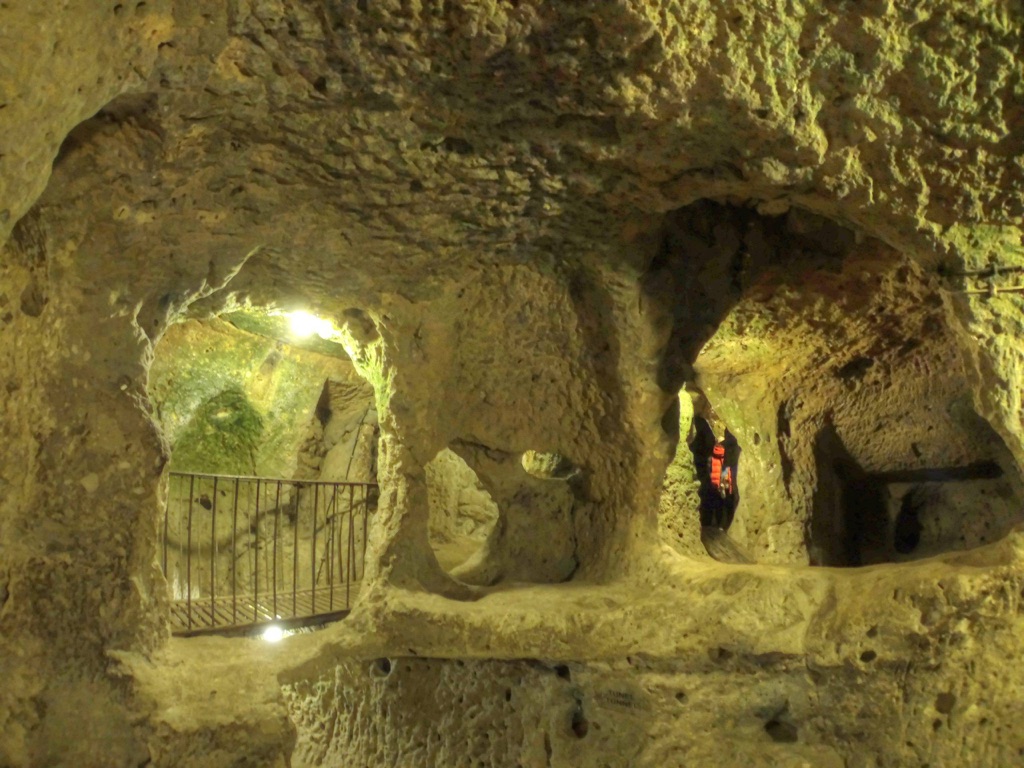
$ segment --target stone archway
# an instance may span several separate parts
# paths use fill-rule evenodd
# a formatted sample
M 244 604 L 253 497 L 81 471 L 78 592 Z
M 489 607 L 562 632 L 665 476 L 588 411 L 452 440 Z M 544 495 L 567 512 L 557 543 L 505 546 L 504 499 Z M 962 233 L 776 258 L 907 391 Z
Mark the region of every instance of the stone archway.
M 745 209 L 704 201 L 671 215 L 657 274 L 687 274 L 675 296 L 677 336 L 667 366 L 705 391 L 744 446 L 744 510 L 738 515 L 736 537 L 762 560 L 847 566 L 896 558 L 892 536 L 901 500 L 920 482 L 929 486 L 930 552 L 977 546 L 1005 535 L 1020 519 L 1016 511 L 1022 488 L 1020 473 L 1005 443 L 972 409 L 972 350 L 964 348 L 957 318 L 937 278 L 895 250 L 816 215 L 794 209 L 783 215 L 767 216 Z M 966 520 L 964 506 L 984 509 L 983 520 Z

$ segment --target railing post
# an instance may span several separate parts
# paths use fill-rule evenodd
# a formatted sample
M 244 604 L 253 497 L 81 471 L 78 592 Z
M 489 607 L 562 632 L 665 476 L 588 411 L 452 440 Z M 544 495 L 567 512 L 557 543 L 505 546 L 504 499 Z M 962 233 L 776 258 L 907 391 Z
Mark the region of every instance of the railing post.
M 186 560 L 187 564 L 186 587 L 186 603 L 187 625 L 190 631 L 192 627 L 191 594 L 191 565 L 192 543 L 192 525 L 194 494 L 195 475 L 190 478 L 188 511 L 187 524 L 187 541 Z
M 231 553 L 232 573 L 232 624 L 237 624 L 237 553 L 236 538 L 239 494 L 240 480 L 236 477 L 234 485 L 234 495 L 232 525 L 232 549 Z
M 211 518 L 211 552 L 210 561 L 211 565 L 210 576 L 210 587 L 211 619 L 214 624 L 218 623 L 215 606 L 215 600 L 216 588 L 215 583 L 216 575 L 217 533 L 216 524 L 217 504 L 218 478 L 213 479 Z
M 368 505 L 369 485 L 365 483 L 362 487 L 363 495 L 363 500 L 362 504 L 363 512 L 363 541 L 361 559 L 362 566 L 361 577 L 365 575 L 365 562 L 367 542 L 368 522 L 368 517 L 369 509 Z
M 310 570 L 311 568 L 311 611 L 316 615 L 316 562 L 317 540 L 317 507 L 318 491 L 319 485 L 314 485 L 314 501 L 312 519 L 311 541 L 312 545 Z
M 257 478 L 255 492 L 256 496 L 255 509 L 255 536 L 254 557 L 253 598 L 253 622 L 258 621 L 258 590 L 260 565 L 259 558 L 260 526 L 260 490 L 261 480 Z
M 278 479 L 277 483 L 276 508 L 274 517 L 272 571 L 272 621 L 278 617 L 277 607 L 278 587 L 277 570 L 278 572 L 278 545 L 281 510 L 281 487 L 282 483 Z
M 347 565 L 345 563 L 345 559 L 341 552 L 342 541 L 343 537 L 342 535 L 345 528 L 345 518 L 341 511 L 336 509 L 334 513 L 338 516 L 338 580 L 343 579 L 342 574 L 346 572 Z
M 335 572 L 334 563 L 334 545 L 336 534 L 336 522 L 337 512 L 336 508 L 337 488 L 336 482 L 333 486 L 333 498 L 332 505 L 334 509 L 334 513 L 329 516 L 331 529 L 330 527 L 329 541 L 325 549 L 325 557 L 327 561 L 329 592 L 329 600 L 330 610 L 334 611 L 334 576 Z
M 348 543 L 347 552 L 348 558 L 348 566 L 346 582 L 346 609 L 351 609 L 351 604 L 350 594 L 351 588 L 351 584 L 354 574 L 354 567 L 353 558 L 355 546 L 354 531 L 353 501 L 354 491 L 354 487 L 349 484 L 349 501 L 348 508 L 349 518 L 348 535 L 347 539 Z
M 299 564 L 299 531 L 301 515 L 301 507 L 299 501 L 299 485 L 296 488 L 296 511 L 293 528 L 293 560 L 292 583 L 292 613 L 294 617 L 298 614 L 297 605 L 297 592 Z

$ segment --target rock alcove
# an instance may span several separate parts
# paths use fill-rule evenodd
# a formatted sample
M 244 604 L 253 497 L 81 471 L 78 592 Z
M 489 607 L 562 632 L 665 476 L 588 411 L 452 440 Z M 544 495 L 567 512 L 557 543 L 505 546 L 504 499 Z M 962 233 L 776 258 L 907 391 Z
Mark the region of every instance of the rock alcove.
M 1020 759 L 1021 532 L 1021 272 L 1024 192 L 1020 10 L 1004 3 L 809 3 L 786 6 L 663 2 L 489 4 L 246 0 L 224 4 L 152 0 L 138 3 L 0 6 L 6 53 L 0 80 L 0 358 L 4 389 L 0 471 L 0 765 L 364 765 L 627 766 L 702 765 L 1015 765 Z M 380 486 L 358 601 L 348 619 L 283 641 L 170 637 L 159 543 L 171 465 L 189 460 L 188 438 L 231 434 L 232 465 L 307 473 L 340 472 L 345 451 L 364 440 Z M 164 385 L 176 335 L 225 333 L 240 308 L 299 308 L 330 319 L 344 339 L 352 388 L 321 369 L 274 421 L 275 375 L 289 361 L 267 340 L 240 364 L 252 380 L 194 380 L 179 407 Z M 742 498 L 727 534 L 756 564 L 714 562 L 699 541 L 698 476 L 685 437 L 708 403 L 742 445 Z M 431 545 L 432 461 L 450 450 L 495 504 L 472 557 L 446 568 Z M 270 445 L 286 422 L 290 449 Z
M 749 208 L 704 202 L 670 215 L 662 251 L 652 265 L 652 284 L 677 297 L 673 344 L 678 356 L 668 362 L 702 389 L 695 393 L 696 410 L 707 409 L 708 398 L 743 444 L 743 503 L 737 507 L 734 537 L 760 561 L 846 566 L 895 561 L 975 547 L 1001 538 L 1021 520 L 1021 478 L 1018 466 L 1001 437 L 973 409 L 968 383 L 969 352 L 956 332 L 958 323 L 936 280 L 890 248 L 809 212 L 796 209 L 770 217 Z M 705 474 L 708 422 L 696 414 L 680 431 L 689 438 L 698 476 Z

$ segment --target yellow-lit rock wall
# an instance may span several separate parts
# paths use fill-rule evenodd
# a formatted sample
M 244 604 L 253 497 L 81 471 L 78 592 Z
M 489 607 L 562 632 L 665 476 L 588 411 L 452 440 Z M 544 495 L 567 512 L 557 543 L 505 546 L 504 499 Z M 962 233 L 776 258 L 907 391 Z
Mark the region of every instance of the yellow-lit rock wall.
M 1024 460 L 1020 397 L 1019 298 L 965 294 L 937 272 L 1023 264 L 1022 10 L 1008 1 L 711 3 L 706 0 L 602 3 L 283 0 L 72 2 L 56 7 L 15 0 L 0 5 L 0 346 L 4 387 L 0 484 L 0 765 L 300 765 L 321 759 L 371 765 L 967 764 L 1008 765 L 1018 760 L 1019 533 L 980 550 L 907 565 L 838 570 L 781 565 L 729 566 L 683 557 L 660 542 L 657 507 L 675 444 L 677 391 L 702 365 L 674 328 L 691 252 L 678 253 L 677 295 L 651 284 L 676 212 L 701 199 L 755 210 L 764 217 L 805 210 L 895 254 L 940 301 L 955 360 L 928 373 L 970 393 L 966 407 L 988 421 L 1015 462 Z M 173 322 L 249 304 L 314 310 L 344 328 L 355 363 L 374 387 L 381 430 L 379 511 L 370 536 L 367 585 L 350 620 L 270 649 L 245 640 L 171 641 L 166 630 L 166 589 L 154 559 L 167 453 L 150 410 L 147 379 L 157 344 Z M 559 453 L 574 464 L 571 514 L 554 522 L 508 497 L 496 563 L 525 563 L 515 576 L 488 589 L 451 579 L 428 546 L 426 462 L 455 442 L 500 462 L 529 450 Z M 777 334 L 798 346 L 805 327 L 849 322 L 838 300 L 826 310 L 806 305 Z M 557 574 L 531 559 L 530 537 L 572 545 Z M 778 553 L 750 519 L 743 525 L 765 561 Z M 808 367 L 805 385 L 827 391 L 833 366 Z M 765 494 L 778 523 L 791 523 L 781 494 Z M 812 434 L 790 434 L 792 455 L 810 455 Z M 392 658 L 391 677 L 369 679 L 368 662 Z M 784 546 L 799 553 L 801 526 L 789 524 Z M 434 721 L 437 710 L 462 706 L 464 718 Z M 707 339 L 730 316 L 713 316 Z M 549 670 L 566 664 L 572 683 Z

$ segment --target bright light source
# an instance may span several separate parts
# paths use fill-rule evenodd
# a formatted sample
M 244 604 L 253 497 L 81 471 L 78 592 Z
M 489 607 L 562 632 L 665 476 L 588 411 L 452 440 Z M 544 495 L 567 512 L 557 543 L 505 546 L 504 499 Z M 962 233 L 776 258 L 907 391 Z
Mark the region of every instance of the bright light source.
M 304 338 L 315 334 L 324 339 L 329 339 L 335 334 L 335 330 L 331 322 L 304 311 L 295 311 L 288 314 L 292 334 L 297 337 Z
M 261 636 L 264 641 L 275 643 L 283 639 L 286 635 L 285 631 L 280 627 L 275 625 L 269 625 L 264 631 Z

